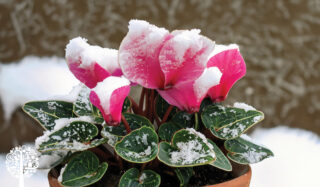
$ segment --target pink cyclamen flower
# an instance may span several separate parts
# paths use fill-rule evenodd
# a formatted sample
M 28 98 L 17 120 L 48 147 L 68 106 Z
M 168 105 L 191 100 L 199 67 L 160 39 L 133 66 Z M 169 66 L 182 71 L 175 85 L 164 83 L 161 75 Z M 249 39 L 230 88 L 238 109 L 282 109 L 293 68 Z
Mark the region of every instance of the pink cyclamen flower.
M 207 64 L 208 58 L 214 47 L 214 42 L 207 38 L 199 34 L 200 30 L 195 29 L 191 30 L 180 30 L 169 33 L 166 29 L 154 26 L 145 21 L 135 20 L 129 21 L 129 32 L 123 40 L 119 49 L 119 63 L 123 73 L 131 82 L 137 83 L 147 88 L 156 89 L 167 102 L 180 108 L 190 112 L 198 110 L 202 99 L 207 93 L 199 95 L 195 93 L 195 89 L 196 85 L 195 81 L 203 74 Z M 212 86 L 218 84 L 213 80 Z
M 92 89 L 92 90 L 89 97 L 92 104 L 98 108 L 101 112 L 103 116 L 104 119 L 108 125 L 117 125 L 120 123 L 123 103 L 125 99 L 128 95 L 130 91 L 130 81 L 123 77 L 108 76 L 104 81 L 98 83 L 96 87 Z
M 227 96 L 229 91 L 235 82 L 242 78 L 246 73 L 246 66 L 244 61 L 239 51 L 239 46 L 232 44 L 227 46 L 223 45 L 216 45 L 214 51 L 210 56 L 213 56 L 209 60 L 207 64 L 207 68 L 214 67 L 218 67 L 222 73 L 222 78 L 221 76 L 220 84 L 213 87 L 208 91 L 208 94 L 213 101 L 218 102 L 225 100 Z
M 97 84 L 97 83 L 102 81 L 106 78 L 112 75 L 115 76 L 121 76 L 122 74 L 121 70 L 118 63 L 118 51 L 113 49 L 104 48 L 97 46 L 93 46 L 88 44 L 86 39 L 80 37 L 72 39 L 66 47 L 66 59 L 70 70 L 74 75 L 78 79 L 88 87 L 93 89 Z

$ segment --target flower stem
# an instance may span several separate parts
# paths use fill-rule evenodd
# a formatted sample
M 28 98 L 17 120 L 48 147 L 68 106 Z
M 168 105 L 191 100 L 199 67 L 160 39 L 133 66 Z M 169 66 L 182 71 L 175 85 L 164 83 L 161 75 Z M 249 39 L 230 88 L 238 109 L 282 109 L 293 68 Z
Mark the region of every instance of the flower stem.
M 128 135 L 131 131 L 131 129 L 128 123 L 122 113 L 121 115 L 121 119 L 126 129 Z
M 150 101 L 149 100 L 150 105 L 148 111 L 149 109 L 149 118 L 152 124 L 154 120 L 153 110 L 154 104 L 153 106 L 154 100 L 154 94 L 155 96 L 154 90 L 150 90 L 151 94 L 150 95 L 150 99 L 149 97 Z
M 168 118 L 173 108 L 173 105 L 170 105 L 165 113 L 163 118 L 161 122 L 161 124 L 162 124 L 167 121 Z
M 138 105 L 131 96 L 128 96 L 128 98 L 131 102 L 132 104 L 132 108 L 134 112 L 134 113 L 138 114 L 142 114 L 143 113 L 142 110 L 141 111 Z
M 144 116 L 148 118 L 149 109 L 150 105 L 149 107 L 150 103 L 149 96 L 150 94 L 148 88 L 146 91 L 146 107 L 144 112 Z
M 154 117 L 158 127 L 159 127 L 161 123 L 159 119 L 159 117 L 156 111 L 156 98 L 153 103 L 153 111 Z
M 195 130 L 198 130 L 199 128 L 198 114 L 197 112 L 193 115 L 195 115 Z
M 139 107 L 140 111 L 143 111 L 143 107 L 145 98 L 146 88 L 143 87 L 141 93 L 139 101 Z

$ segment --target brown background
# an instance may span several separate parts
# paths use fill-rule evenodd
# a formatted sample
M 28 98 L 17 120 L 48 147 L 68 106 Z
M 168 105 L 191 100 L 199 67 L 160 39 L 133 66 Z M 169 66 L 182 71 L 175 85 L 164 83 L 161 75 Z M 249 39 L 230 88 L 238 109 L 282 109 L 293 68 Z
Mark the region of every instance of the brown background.
M 278 125 L 286 125 L 308 129 L 320 134 L 320 19 L 320 0 L 255 0 L 239 1 L 223 0 L 219 1 L 203 0 L 135 0 L 79 1 L 55 0 L 45 1 L 37 0 L 13 1 L 0 0 L 0 62 L 5 63 L 17 61 L 27 55 L 48 56 L 56 55 L 63 57 L 65 46 L 68 40 L 79 35 L 88 39 L 89 43 L 114 48 L 118 47 L 127 30 L 128 21 L 132 18 L 143 19 L 160 26 L 170 29 L 183 29 L 200 28 L 204 34 L 221 44 L 238 43 L 247 65 L 248 73 L 230 92 L 228 102 L 240 101 L 245 102 L 265 112 L 266 118 L 261 125 L 266 128 Z M 42 130 L 32 123 L 27 116 L 18 111 L 14 115 L 7 128 L 0 130 L 0 151 L 6 151 L 14 145 L 19 144 L 23 141 L 33 141 L 34 137 L 40 135 Z M 0 114 L 0 128 L 5 126 L 2 114 Z

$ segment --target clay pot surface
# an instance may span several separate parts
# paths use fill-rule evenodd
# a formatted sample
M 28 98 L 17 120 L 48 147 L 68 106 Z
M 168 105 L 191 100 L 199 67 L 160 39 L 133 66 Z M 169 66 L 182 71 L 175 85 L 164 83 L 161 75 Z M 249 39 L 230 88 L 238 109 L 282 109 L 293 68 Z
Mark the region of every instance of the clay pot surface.
M 252 174 L 252 171 L 250 166 L 249 165 L 245 171 L 238 170 L 234 171 L 235 176 L 236 175 L 239 175 L 239 177 L 233 179 L 225 182 L 213 185 L 209 185 L 205 187 L 249 187 L 250 185 L 251 178 Z

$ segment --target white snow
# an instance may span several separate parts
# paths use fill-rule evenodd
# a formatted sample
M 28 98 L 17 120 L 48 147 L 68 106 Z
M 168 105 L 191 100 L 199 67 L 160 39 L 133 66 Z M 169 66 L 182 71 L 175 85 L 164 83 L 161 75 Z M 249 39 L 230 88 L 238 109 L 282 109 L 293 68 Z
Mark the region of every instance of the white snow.
M 202 99 L 203 97 L 207 95 L 207 93 L 211 87 L 212 87 L 219 84 L 222 74 L 218 67 L 211 67 L 210 68 L 206 68 L 199 78 L 196 80 L 195 81 L 193 87 L 194 87 L 195 95 L 197 96 L 198 100 Z
M 233 107 L 243 109 L 247 112 L 247 111 L 252 110 L 257 110 L 255 108 L 247 104 L 238 102 L 235 102 L 233 106 Z
M 65 95 L 69 93 L 73 86 L 77 85 L 79 82 L 72 74 L 69 70 L 65 62 L 65 59 L 56 57 L 39 57 L 29 56 L 24 58 L 19 62 L 6 65 L 7 64 L 0 64 L 0 99 L 3 106 L 5 120 L 9 120 L 14 111 L 25 103 L 32 100 L 43 100 L 56 95 Z
M 313 133 L 305 130 L 297 129 L 281 126 L 270 129 L 258 129 L 254 131 L 251 137 L 257 141 L 261 142 L 274 152 L 275 156 L 267 159 L 259 163 L 251 165 L 253 171 L 251 187 L 302 187 L 318 187 L 320 183 L 319 180 L 319 172 L 320 164 L 319 160 L 320 156 L 320 137 Z
M 239 50 L 239 46 L 236 44 L 232 44 L 226 45 L 216 44 L 213 51 L 210 54 L 208 58 L 208 60 L 212 57 L 221 52 L 226 50 L 237 49 Z
M 110 76 L 101 82 L 100 81 L 94 89 L 91 89 L 98 95 L 101 104 L 105 113 L 109 114 L 110 112 L 110 101 L 112 93 L 117 89 L 125 86 L 129 86 L 130 85 L 130 81 L 124 77 L 120 77 Z
M 160 28 L 147 22 L 148 21 L 141 20 L 137 20 L 133 19 L 129 21 L 129 25 L 128 28 L 129 30 L 128 35 L 130 35 L 130 37 L 137 37 L 135 36 L 142 34 L 140 33 L 150 32 L 151 36 L 148 38 L 152 41 L 149 42 L 154 42 L 150 39 L 154 39 L 157 40 L 161 38 L 161 40 L 164 35 L 168 34 L 168 31 L 164 28 Z M 157 36 L 159 37 L 156 37 Z
M 101 67 L 105 68 L 111 75 L 115 70 L 120 68 L 118 62 L 118 51 L 114 49 L 104 48 L 94 45 L 90 45 L 87 43 L 87 39 L 81 38 L 82 37 L 78 37 L 73 39 L 67 44 L 66 49 L 66 57 L 67 59 L 71 59 L 72 62 L 77 61 L 81 58 L 81 62 L 80 67 L 86 68 L 88 67 L 92 67 L 93 63 L 98 63 Z M 67 62 L 70 63 L 70 61 Z
M 67 166 L 67 163 L 65 166 L 61 168 L 59 178 L 58 176 L 58 181 L 61 182 L 62 182 L 62 179 L 63 173 L 65 170 Z
M 144 181 L 147 177 L 146 173 L 142 173 L 142 174 L 139 178 L 139 182 L 141 183 L 145 182 Z

